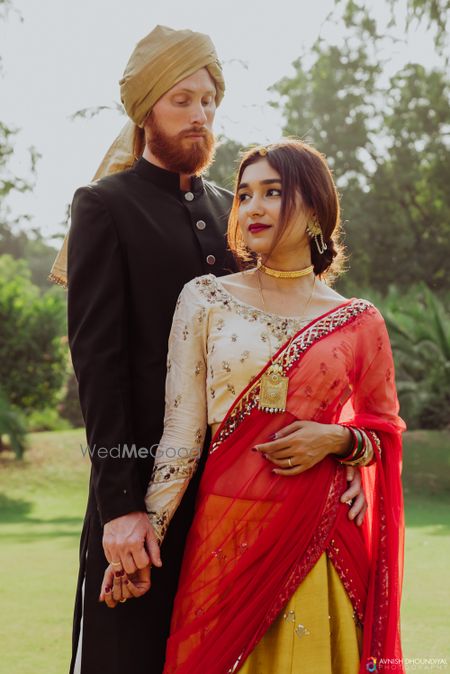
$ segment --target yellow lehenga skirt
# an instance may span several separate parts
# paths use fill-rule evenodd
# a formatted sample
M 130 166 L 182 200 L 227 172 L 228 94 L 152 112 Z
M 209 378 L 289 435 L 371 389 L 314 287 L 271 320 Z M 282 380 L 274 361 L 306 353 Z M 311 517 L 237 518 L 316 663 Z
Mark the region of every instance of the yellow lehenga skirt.
M 240 674 L 358 674 L 362 644 L 362 629 L 355 619 L 352 604 L 338 575 L 331 561 L 324 552 L 294 594 L 284 609 L 249 656 L 240 670 Z

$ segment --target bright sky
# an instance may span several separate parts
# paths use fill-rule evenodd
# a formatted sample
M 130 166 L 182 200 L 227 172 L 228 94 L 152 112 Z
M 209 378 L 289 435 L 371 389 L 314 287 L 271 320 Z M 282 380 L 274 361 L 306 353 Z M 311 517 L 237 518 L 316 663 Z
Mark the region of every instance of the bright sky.
M 3 60 L 3 76 L 0 80 L 0 121 L 19 129 L 11 169 L 23 178 L 30 174 L 26 149 L 33 144 L 43 157 L 39 160 L 36 186 L 32 194 L 11 196 L 9 203 L 14 218 L 23 212 L 33 215 L 29 227 L 38 227 L 47 237 L 60 231 L 65 209 L 77 187 L 90 181 L 105 151 L 125 121 L 117 111 L 107 110 L 91 120 L 71 120 L 70 116 L 80 109 L 111 104 L 119 99 L 118 82 L 135 43 L 159 24 L 205 32 L 211 36 L 223 63 L 227 87 L 226 96 L 216 115 L 216 131 L 243 142 L 268 142 L 281 136 L 281 120 L 278 112 L 266 105 L 271 97 L 268 87 L 284 76 L 292 73 L 291 63 L 314 42 L 327 15 L 334 5 L 333 0 L 298 1 L 292 0 L 229 0 L 220 3 L 209 0 L 152 0 L 41 0 L 13 0 L 15 10 L 0 25 L 0 55 Z M 390 58 L 391 63 L 417 59 L 428 65 L 434 63 L 432 40 L 421 31 L 409 45 L 396 46 Z

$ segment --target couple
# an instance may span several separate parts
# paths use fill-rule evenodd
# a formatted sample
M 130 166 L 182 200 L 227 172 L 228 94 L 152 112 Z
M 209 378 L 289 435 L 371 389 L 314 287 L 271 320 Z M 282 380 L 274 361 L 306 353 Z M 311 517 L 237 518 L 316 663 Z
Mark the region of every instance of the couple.
M 292 140 L 250 150 L 241 161 L 234 197 L 198 176 L 213 156 L 212 121 L 225 87 L 214 49 L 207 36 L 159 27 L 137 45 L 121 82 L 122 100 L 133 123 L 113 145 L 100 170 L 102 175 L 120 171 L 75 193 L 68 249 L 69 337 L 92 458 L 89 500 L 82 537 L 71 672 L 170 673 L 363 672 L 374 659 L 401 657 L 399 622 L 402 562 L 401 430 L 390 345 L 382 317 L 368 301 L 342 298 L 325 283 L 339 267 L 339 203 L 331 175 L 322 155 L 304 143 Z M 157 458 L 97 457 L 94 448 L 133 445 L 148 448 L 158 444 Z M 54 275 L 64 282 L 64 249 Z

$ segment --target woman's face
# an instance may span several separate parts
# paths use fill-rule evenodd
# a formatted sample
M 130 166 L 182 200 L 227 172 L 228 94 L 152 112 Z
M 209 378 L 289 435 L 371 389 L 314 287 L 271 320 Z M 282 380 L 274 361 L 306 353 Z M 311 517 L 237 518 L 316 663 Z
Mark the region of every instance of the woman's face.
M 239 203 L 238 221 L 244 241 L 248 248 L 264 258 L 271 250 L 275 234 L 279 225 L 281 206 L 281 196 L 283 187 L 279 173 L 271 167 L 265 157 L 245 168 L 237 191 Z M 304 208 L 300 194 L 297 194 L 297 208 L 282 237 L 272 253 L 278 258 L 284 254 L 303 251 L 306 245 L 309 249 L 309 241 L 306 231 L 308 216 Z

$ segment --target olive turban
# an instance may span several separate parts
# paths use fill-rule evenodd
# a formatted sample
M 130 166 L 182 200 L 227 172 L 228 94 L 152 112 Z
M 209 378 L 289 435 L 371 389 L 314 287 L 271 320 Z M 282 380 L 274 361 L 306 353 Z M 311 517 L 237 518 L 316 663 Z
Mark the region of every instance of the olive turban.
M 225 87 L 221 67 L 213 44 L 208 35 L 187 30 L 176 30 L 163 26 L 158 26 L 137 44 L 129 60 L 120 83 L 121 100 L 128 115 L 138 126 L 142 127 L 146 117 L 156 102 L 177 83 L 191 75 L 205 66 L 216 84 L 216 105 L 220 103 L 223 97 Z
M 176 84 L 205 66 L 216 84 L 216 105 L 222 101 L 225 87 L 222 71 L 213 43 L 207 35 L 187 30 L 176 30 L 163 26 L 158 26 L 137 44 L 129 60 L 120 83 L 121 100 L 130 119 L 106 153 L 93 179 L 97 180 L 105 176 L 131 167 L 137 158 L 136 150 L 139 127 L 143 126 L 145 119 L 158 99 Z M 49 276 L 50 280 L 67 287 L 67 253 L 68 235 L 66 234 L 63 244 L 54 262 Z

